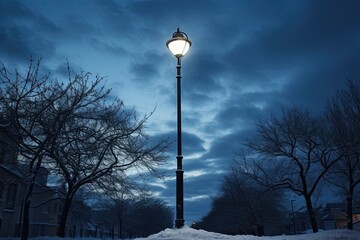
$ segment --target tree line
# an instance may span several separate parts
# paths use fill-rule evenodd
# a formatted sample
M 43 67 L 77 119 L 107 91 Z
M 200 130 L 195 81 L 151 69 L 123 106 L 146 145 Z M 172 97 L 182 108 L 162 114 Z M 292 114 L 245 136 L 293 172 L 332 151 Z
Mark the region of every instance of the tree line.
M 173 224 L 173 213 L 171 208 L 162 200 L 156 198 L 148 193 L 144 193 L 138 196 L 129 197 L 124 194 L 113 198 L 104 197 L 99 194 L 94 195 L 92 200 L 97 202 L 95 206 L 90 207 L 84 203 L 88 197 L 85 191 L 80 191 L 74 199 L 70 212 L 69 217 L 76 226 L 89 226 L 89 221 L 92 226 L 92 234 L 82 237 L 93 237 L 98 236 L 111 238 L 126 239 L 144 237 L 157 233 L 167 228 L 171 228 Z M 99 235 L 100 230 L 108 234 L 105 236 Z M 77 237 L 75 233 L 72 236 Z
M 166 139 L 156 142 L 152 142 L 144 130 L 144 125 L 149 117 L 149 114 L 139 119 L 135 110 L 126 108 L 121 100 L 113 95 L 110 89 L 105 89 L 105 77 L 95 76 L 88 72 L 74 73 L 67 63 L 67 78 L 60 80 L 56 79 L 49 73 L 41 74 L 40 62 L 31 61 L 29 68 L 24 74 L 17 70 L 13 73 L 8 71 L 4 64 L 0 68 L 0 117 L 4 126 L 12 129 L 8 137 L 13 139 L 23 160 L 27 167 L 26 181 L 28 186 L 23 203 L 21 234 L 22 239 L 27 239 L 29 234 L 29 218 L 31 202 L 36 177 L 41 168 L 46 168 L 50 173 L 59 177 L 63 183 L 62 196 L 64 202 L 59 223 L 58 236 L 64 238 L 67 220 L 74 197 L 79 190 L 86 187 L 95 191 L 100 189 L 113 197 L 118 193 L 124 193 L 131 194 L 137 189 L 136 184 L 128 175 L 128 171 L 149 172 L 157 176 L 156 167 L 164 163 L 166 158 L 165 154 L 169 144 Z
M 240 149 L 236 159 L 232 165 L 230 173 L 225 177 L 218 197 L 214 198 L 211 212 L 197 225 L 205 229 L 236 234 L 253 232 L 252 226 L 258 226 L 257 231 L 263 231 L 263 227 L 280 221 L 285 216 L 281 200 L 284 196 L 283 193 L 289 191 L 303 198 L 313 232 L 317 232 L 319 228 L 313 202 L 323 183 L 332 184 L 332 188 L 336 188 L 346 203 L 347 229 L 353 229 L 353 207 L 355 191 L 359 188 L 360 178 L 360 82 L 348 80 L 346 89 L 338 90 L 335 96 L 328 100 L 322 113 L 312 114 L 301 106 L 283 107 L 280 116 L 272 115 L 268 118 L 258 120 L 255 134 L 248 138 Z

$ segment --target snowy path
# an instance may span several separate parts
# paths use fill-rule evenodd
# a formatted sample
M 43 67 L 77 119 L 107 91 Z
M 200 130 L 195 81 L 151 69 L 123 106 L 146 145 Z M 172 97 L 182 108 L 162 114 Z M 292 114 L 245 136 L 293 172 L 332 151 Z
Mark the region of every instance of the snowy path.
M 318 233 L 312 234 L 297 235 L 289 236 L 287 235 L 267 237 L 259 237 L 247 235 L 237 236 L 233 236 L 225 235 L 217 233 L 213 233 L 201 230 L 196 230 L 186 226 L 181 229 L 167 229 L 161 232 L 144 239 L 151 240 L 360 240 L 360 232 L 356 231 L 346 230 L 335 230 L 323 231 Z M 145 240 L 140 238 L 137 240 Z

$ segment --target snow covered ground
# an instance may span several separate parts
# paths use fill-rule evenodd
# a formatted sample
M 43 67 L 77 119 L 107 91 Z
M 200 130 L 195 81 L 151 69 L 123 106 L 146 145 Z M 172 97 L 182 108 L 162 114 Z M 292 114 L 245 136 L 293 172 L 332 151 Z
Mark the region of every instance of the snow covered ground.
M 360 240 L 360 232 L 356 231 L 346 230 L 332 230 L 324 231 L 313 234 L 314 233 L 299 235 L 295 235 L 287 236 L 289 235 L 259 237 L 247 235 L 237 236 L 233 236 L 225 235 L 217 233 L 213 233 L 202 230 L 196 230 L 186 226 L 180 229 L 167 229 L 159 233 L 149 236 L 146 240 Z M 137 240 L 144 240 L 143 238 Z
M 180 229 L 167 229 L 156 234 L 152 235 L 147 238 L 138 238 L 135 240 L 360 240 L 360 231 L 353 231 L 345 229 L 339 230 L 333 230 L 323 231 L 313 234 L 313 233 L 298 235 L 291 235 L 271 236 L 259 237 L 248 235 L 231 236 L 222 234 L 209 232 L 202 230 L 197 230 L 186 226 Z M 47 237 L 38 237 L 31 240 L 98 240 L 101 238 L 69 238 Z M 0 238 L 2 240 L 13 240 L 13 238 Z M 105 240 L 111 240 L 110 238 Z

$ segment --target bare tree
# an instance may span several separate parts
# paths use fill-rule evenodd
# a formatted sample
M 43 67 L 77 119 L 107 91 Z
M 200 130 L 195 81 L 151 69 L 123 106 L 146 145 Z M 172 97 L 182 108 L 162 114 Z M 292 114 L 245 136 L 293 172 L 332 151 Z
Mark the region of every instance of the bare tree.
M 129 210 L 130 212 L 132 201 L 134 201 L 130 198 L 126 198 L 125 196 L 122 196 L 122 198 L 112 199 L 112 201 L 107 201 L 106 205 L 104 207 L 109 210 L 114 217 L 115 222 L 118 224 L 119 230 L 119 238 L 123 239 L 125 236 L 125 231 L 124 233 L 125 225 L 126 227 L 128 221 L 130 221 Z
M 171 228 L 173 225 L 173 217 L 172 210 L 167 206 L 163 200 L 157 199 L 152 196 L 148 194 L 145 194 L 132 203 L 129 213 L 131 217 L 131 221 L 127 223 L 129 224 L 133 234 L 137 237 L 146 237 L 152 234 L 157 233 L 167 228 Z
M 281 204 L 283 197 L 283 192 L 279 189 L 271 189 L 257 184 L 246 176 L 239 173 L 236 168 L 230 171 L 224 178 L 221 187 L 220 192 L 217 197 L 213 199 L 211 211 L 200 223 L 196 224 L 197 227 L 212 231 L 228 234 L 252 234 L 260 236 L 267 234 L 274 234 L 282 232 L 286 221 L 281 221 L 284 217 Z
M 307 111 L 296 108 L 284 109 L 280 118 L 272 117 L 268 120 L 260 120 L 257 126 L 257 132 L 255 136 L 247 141 L 246 146 L 255 153 L 250 159 L 244 159 L 244 161 L 238 161 L 237 170 L 246 175 L 251 177 L 258 182 L 267 186 L 275 188 L 286 188 L 303 197 L 305 201 L 313 232 L 318 232 L 318 226 L 312 201 L 312 197 L 320 182 L 323 178 L 326 172 L 339 160 L 340 156 L 330 143 L 328 136 L 328 130 L 322 118 L 311 117 Z
M 347 205 L 347 225 L 348 229 L 353 229 L 353 200 L 354 192 L 360 181 L 360 82 L 355 82 L 348 80 L 347 89 L 336 92 L 338 93 L 328 103 L 326 107 L 327 118 L 331 126 L 332 132 L 332 138 L 336 146 L 338 146 L 343 155 L 343 158 L 335 164 L 333 169 L 330 172 L 328 180 L 334 185 L 338 187 L 343 193 L 345 193 Z
M 117 99 L 109 103 L 109 92 L 102 87 L 98 88 L 103 78 L 97 77 L 93 83 L 89 81 L 89 72 L 81 75 L 76 75 L 67 88 L 66 94 L 54 104 L 54 113 L 57 119 L 63 120 L 61 127 L 55 130 L 60 132 L 59 137 L 52 142 L 50 153 L 51 159 L 55 159 L 57 166 L 60 170 L 66 183 L 66 190 L 64 206 L 60 221 L 59 236 L 64 238 L 67 216 L 74 194 L 83 186 L 87 184 L 98 184 L 103 177 L 111 175 L 114 182 L 106 184 L 120 185 L 127 180 L 127 171 L 134 170 L 156 172 L 154 167 L 162 163 L 165 159 L 164 153 L 167 146 L 164 141 L 153 145 L 149 143 L 149 138 L 142 130 L 147 117 L 137 120 L 135 111 L 125 109 L 122 102 Z
M 22 77 L 20 73 L 16 72 L 15 79 L 11 78 L 4 67 L 1 71 L 2 76 L 1 107 L 1 113 L 16 129 L 16 133 L 22 140 L 19 144 L 21 154 L 29 161 L 29 186 L 24 205 L 24 220 L 22 238 L 27 240 L 29 227 L 28 221 L 29 215 L 28 209 L 30 205 L 32 190 L 37 172 L 42 165 L 61 174 L 65 183 L 64 204 L 61 216 L 58 236 L 64 237 L 66 224 L 69 211 L 75 193 L 82 187 L 86 185 L 104 185 L 104 179 L 113 179 L 112 185 L 119 187 L 130 179 L 126 176 L 128 171 L 148 171 L 155 173 L 155 167 L 165 161 L 165 151 L 168 145 L 166 140 L 151 144 L 149 137 L 144 132 L 144 124 L 148 118 L 148 115 L 139 120 L 134 110 L 125 108 L 121 100 L 110 95 L 110 90 L 105 89 L 103 77 L 95 76 L 94 80 L 90 81 L 91 73 L 85 73 L 73 76 L 68 66 L 69 77 L 67 81 L 61 82 L 49 78 L 49 74 L 39 78 L 39 63 L 35 67 L 31 64 L 26 76 Z
M 48 130 L 57 133 L 58 137 L 53 139 L 48 152 L 50 159 L 54 159 L 57 164 L 52 167 L 60 169 L 66 184 L 66 190 L 63 210 L 61 216 L 58 236 L 64 237 L 68 213 L 75 193 L 83 186 L 89 184 L 98 184 L 107 176 L 112 176 L 112 184 L 121 186 L 128 179 L 126 171 L 131 169 L 155 172 L 154 166 L 162 163 L 165 159 L 164 153 L 167 146 L 165 141 L 151 145 L 148 137 L 143 130 L 144 124 L 148 117 L 137 120 L 136 111 L 126 109 L 121 101 L 117 99 L 110 101 L 110 91 L 101 86 L 103 79 L 97 75 L 94 81 L 90 81 L 90 73 L 82 73 L 69 80 L 69 84 L 62 88 L 65 93 L 52 104 L 52 113 L 55 121 Z
M 39 77 L 39 67 L 40 63 L 34 64 L 32 60 L 26 75 L 22 75 L 19 71 L 15 70 L 14 77 L 3 65 L 0 71 L 0 82 L 1 86 L 0 93 L 0 105 L 1 119 L 6 120 L 12 132 L 8 134 L 8 137 L 13 139 L 18 146 L 21 155 L 28 166 L 28 174 L 26 180 L 28 187 L 24 199 L 23 214 L 22 239 L 27 239 L 29 230 L 29 212 L 36 176 L 41 166 L 43 160 L 46 156 L 46 152 L 51 143 L 56 136 L 55 134 L 51 134 L 41 126 L 46 123 L 50 125 L 51 117 L 48 110 L 53 101 L 61 96 L 62 92 L 53 91 L 54 87 L 53 83 L 49 82 L 49 74 Z
M 164 201 L 157 199 L 150 194 L 145 192 L 140 195 L 123 195 L 113 199 L 102 199 L 101 210 L 98 211 L 97 222 L 101 223 L 107 220 L 111 221 L 113 224 L 118 226 L 119 234 L 119 238 L 126 239 L 136 237 L 145 237 L 165 229 L 172 227 L 173 221 L 173 215 L 171 209 L 166 205 Z
M 69 211 L 69 216 L 68 218 L 70 221 L 74 226 L 79 226 L 81 230 L 82 229 L 88 227 L 88 223 L 93 223 L 92 220 L 93 211 L 92 207 L 87 204 L 86 205 L 86 200 L 89 200 L 87 195 L 92 194 L 83 189 L 80 189 L 75 195 L 71 205 L 71 207 Z

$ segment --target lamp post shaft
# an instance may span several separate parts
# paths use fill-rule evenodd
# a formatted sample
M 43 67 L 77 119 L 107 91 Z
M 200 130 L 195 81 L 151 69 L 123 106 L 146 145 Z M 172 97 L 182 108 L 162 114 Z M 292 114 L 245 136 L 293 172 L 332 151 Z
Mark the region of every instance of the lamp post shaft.
M 176 228 L 180 228 L 184 226 L 184 208 L 183 210 L 184 205 L 183 198 L 184 198 L 183 193 L 183 181 L 182 158 L 183 160 L 182 151 L 182 139 L 181 116 L 181 59 L 182 58 L 178 57 L 177 68 L 177 77 L 176 75 L 177 81 L 177 149 L 178 153 L 176 159 L 177 159 L 176 182 L 176 217 L 175 224 Z
M 177 146 L 178 156 L 182 156 L 182 137 L 181 110 L 181 58 L 177 58 L 177 77 L 176 75 L 177 81 Z M 182 169 L 182 164 L 180 160 L 177 165 L 177 169 Z

